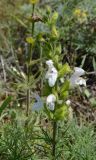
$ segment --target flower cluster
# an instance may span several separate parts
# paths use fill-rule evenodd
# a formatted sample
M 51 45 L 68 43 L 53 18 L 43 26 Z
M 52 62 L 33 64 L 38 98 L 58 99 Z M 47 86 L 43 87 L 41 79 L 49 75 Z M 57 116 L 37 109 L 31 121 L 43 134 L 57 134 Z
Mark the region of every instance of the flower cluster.
M 38 3 L 38 0 L 29 0 L 30 3 L 34 4 Z
M 74 69 L 74 73 L 71 75 L 70 80 L 70 86 L 73 87 L 80 85 L 82 85 L 86 86 L 86 83 L 85 78 L 84 80 L 81 76 L 85 74 L 85 72 L 82 68 L 76 67 Z M 48 64 L 48 70 L 46 74 L 46 78 L 48 81 L 49 86 L 52 87 L 54 86 L 57 80 L 58 76 L 58 72 L 55 67 L 54 68 L 53 62 L 52 60 L 47 60 L 49 61 L 46 61 L 47 66 Z M 56 99 L 55 95 L 51 94 L 47 97 L 46 103 L 50 110 L 54 110 L 55 109 L 55 105 Z M 66 103 L 66 105 L 70 105 L 71 101 L 70 103 L 70 100 L 67 100 Z M 63 82 L 64 84 L 64 80 L 63 78 Z
M 80 9 L 80 8 L 76 8 L 78 9 L 75 9 L 73 15 L 74 13 L 74 15 L 78 20 L 80 23 L 86 22 L 87 20 L 87 16 L 88 18 L 87 12 Z
M 59 76 L 59 71 L 56 70 L 58 69 L 56 69 L 52 60 L 48 60 L 47 62 L 46 60 L 46 65 L 48 66 L 48 70 L 45 76 L 45 78 L 48 82 L 48 84 L 50 88 L 54 87 L 57 81 L 57 79 Z M 70 84 L 71 87 L 75 87 L 79 85 L 83 85 L 86 86 L 86 82 L 84 78 L 80 77 L 82 76 L 86 73 L 85 72 L 82 68 L 76 67 L 75 66 L 74 71 L 69 80 Z M 55 96 L 53 93 L 51 93 L 47 96 L 46 101 L 46 106 L 47 106 L 49 110 L 54 111 L 55 109 L 55 107 L 56 103 L 60 105 L 63 105 L 63 100 L 57 100 L 56 94 Z M 43 107 L 43 103 L 40 97 L 38 95 L 35 97 L 37 101 L 33 106 L 33 110 L 39 110 Z M 66 103 L 65 104 L 68 106 L 70 106 L 71 102 L 72 101 L 68 100 L 64 102 Z M 63 79 L 62 83 L 64 83 L 64 78 L 61 79 Z
M 87 15 L 86 11 L 83 11 L 79 8 L 78 8 L 74 10 L 74 15 L 80 17 L 86 18 L 87 16 Z

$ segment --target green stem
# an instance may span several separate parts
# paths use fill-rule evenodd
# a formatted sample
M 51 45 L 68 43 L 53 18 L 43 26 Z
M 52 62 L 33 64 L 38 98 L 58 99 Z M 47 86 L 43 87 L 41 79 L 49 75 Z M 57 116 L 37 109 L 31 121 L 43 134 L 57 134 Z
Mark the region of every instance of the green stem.
M 55 120 L 53 123 L 53 137 L 52 148 L 52 152 L 53 160 L 55 160 L 56 154 L 56 134 L 57 126 L 57 122 Z
M 42 58 L 42 47 L 40 43 L 40 62 L 41 60 L 40 65 L 41 69 L 40 67 L 41 73 L 41 77 L 43 76 L 42 73 L 43 69 Z M 41 89 L 41 96 L 43 93 L 43 78 L 41 78 L 41 86 L 40 85 Z
M 27 84 L 28 82 L 27 96 L 27 104 L 26 115 L 28 118 L 29 114 L 30 102 L 30 90 L 29 86 L 31 71 L 31 66 L 32 52 L 32 45 L 30 45 L 29 50 L 28 62 L 27 71 L 27 77 L 28 81 Z M 32 33 L 31 33 L 33 37 L 34 33 L 34 21 L 32 21 Z M 34 15 L 35 7 L 36 6 L 32 5 L 32 17 Z
M 34 34 L 34 30 L 35 24 L 33 19 L 32 24 L 32 37 Z M 32 8 L 32 18 L 34 16 L 35 6 L 33 3 Z
M 30 100 L 30 89 L 28 89 L 27 92 L 27 105 L 26 116 L 28 117 L 29 116 L 29 112 Z

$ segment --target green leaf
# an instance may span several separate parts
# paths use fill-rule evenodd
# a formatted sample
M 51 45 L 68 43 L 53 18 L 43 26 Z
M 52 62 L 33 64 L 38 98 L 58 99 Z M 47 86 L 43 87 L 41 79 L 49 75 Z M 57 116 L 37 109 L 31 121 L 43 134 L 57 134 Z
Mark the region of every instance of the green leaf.
M 10 96 L 6 98 L 2 104 L 0 108 L 0 117 L 1 115 L 4 110 L 9 104 L 11 102 L 11 98 L 13 97 Z
M 49 144 L 51 144 L 52 140 L 50 136 L 47 131 L 46 131 L 42 128 L 43 135 L 46 137 L 44 139 L 45 141 L 46 142 Z
M 58 45 L 57 45 L 55 49 L 55 53 L 56 55 L 60 55 L 61 56 L 62 49 L 60 44 Z
M 63 91 L 68 91 L 70 86 L 70 82 L 67 80 L 66 80 L 63 85 L 61 89 L 61 93 L 65 92 Z
M 68 97 L 69 96 L 69 92 L 67 91 L 63 91 L 61 94 L 61 96 L 63 99 Z
M 89 98 L 91 94 L 90 93 L 88 90 L 89 89 L 85 89 L 84 93 L 87 98 Z
M 96 107 L 96 99 L 94 98 L 90 98 L 90 102 L 93 107 Z
M 96 62 L 94 56 L 93 58 L 93 66 L 95 72 L 96 70 Z
M 58 18 L 58 12 L 54 12 L 51 19 L 52 24 L 55 24 Z
M 67 63 L 63 65 L 59 72 L 59 77 L 61 77 L 65 75 L 66 74 L 70 73 L 71 71 L 71 69 L 69 65 L 67 64 L 69 63 Z
M 49 86 L 48 83 L 46 83 L 43 89 L 43 96 L 48 96 L 52 91 L 52 87 Z
M 49 119 L 53 119 L 53 113 L 45 106 L 44 105 L 44 110 L 46 113 Z
M 52 25 L 51 36 L 53 38 L 58 38 L 59 37 L 59 33 L 55 25 L 53 27 Z
M 83 67 L 84 66 L 87 55 L 84 55 L 80 66 L 82 69 Z
M 62 120 L 68 116 L 68 106 L 66 105 L 61 106 L 60 108 L 56 109 L 54 116 L 55 120 Z
M 20 25 L 26 28 L 27 28 L 27 27 L 21 19 L 20 19 L 16 16 L 11 15 Z

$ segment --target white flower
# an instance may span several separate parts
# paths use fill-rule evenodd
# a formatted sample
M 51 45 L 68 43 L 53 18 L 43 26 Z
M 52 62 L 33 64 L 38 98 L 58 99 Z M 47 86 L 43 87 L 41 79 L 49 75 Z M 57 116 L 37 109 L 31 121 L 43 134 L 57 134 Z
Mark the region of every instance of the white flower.
M 76 67 L 75 66 L 74 71 L 75 71 L 73 75 L 76 76 L 81 76 L 85 74 L 85 72 L 82 68 Z
M 70 105 L 71 103 L 70 99 L 69 101 L 68 99 L 66 102 L 66 105 Z
M 48 60 L 47 62 L 46 60 L 46 64 L 49 66 L 47 67 L 53 67 L 53 61 L 52 60 Z
M 74 87 L 77 85 L 82 85 L 86 86 L 86 80 L 81 77 L 79 77 L 71 76 L 70 80 L 70 84 L 73 88 Z
M 39 111 L 41 108 L 42 110 L 42 108 L 44 105 L 42 100 L 38 94 L 34 95 L 36 100 L 38 101 L 35 103 L 34 104 L 32 107 L 32 111 Z
M 74 68 L 75 71 L 71 77 L 70 80 L 70 84 L 73 88 L 74 87 L 78 85 L 82 85 L 86 86 L 86 80 L 84 78 L 80 77 L 80 76 L 84 75 L 85 71 L 81 68 L 77 67 Z
M 53 64 L 53 61 L 51 60 L 47 61 L 46 60 L 46 64 L 48 65 L 48 70 L 45 76 L 46 79 L 48 79 L 48 83 L 50 87 L 53 87 L 55 85 L 58 75 L 58 73 L 56 69 Z
M 53 111 L 55 108 L 55 106 L 56 98 L 54 94 L 50 94 L 47 98 L 46 101 L 46 105 L 47 105 L 49 109 Z
M 86 86 L 86 80 L 81 77 L 79 77 L 76 82 L 77 85 L 82 85 Z

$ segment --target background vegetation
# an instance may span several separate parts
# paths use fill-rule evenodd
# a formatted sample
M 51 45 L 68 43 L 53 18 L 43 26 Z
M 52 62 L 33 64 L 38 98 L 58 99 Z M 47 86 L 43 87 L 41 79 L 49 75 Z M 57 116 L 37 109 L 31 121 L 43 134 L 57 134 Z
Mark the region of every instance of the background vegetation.
M 43 97 L 43 85 L 45 73 L 45 61 L 51 57 L 57 63 L 62 61 L 62 64 L 68 63 L 71 67 L 78 66 L 86 70 L 86 74 L 85 78 L 87 82 L 87 88 L 82 87 L 69 93 L 69 97 L 71 100 L 71 109 L 69 118 L 63 120 L 58 122 L 57 137 L 56 141 L 57 143 L 55 160 L 96 160 L 96 87 L 96 1 L 92 0 L 40 0 L 38 4 L 36 4 L 34 14 L 32 8 L 32 4 L 27 0 L 1 0 L 0 3 L 0 72 L 0 105 L 1 103 L 0 112 L 0 160 L 41 160 L 39 159 L 50 160 L 53 158 L 51 154 L 52 144 L 52 126 L 50 121 L 43 110 L 39 112 L 32 112 L 32 107 L 35 101 L 34 93 L 37 93 Z M 30 90 L 30 98 L 28 101 L 28 94 Z M 55 56 L 53 55 L 52 48 L 55 52 Z M 32 55 L 28 57 L 28 53 L 32 53 Z M 28 38 L 32 35 L 33 39 Z M 31 43 L 32 48 L 29 47 Z M 28 105 L 29 101 L 31 105 Z M 26 109 L 26 104 L 27 106 L 27 112 Z

